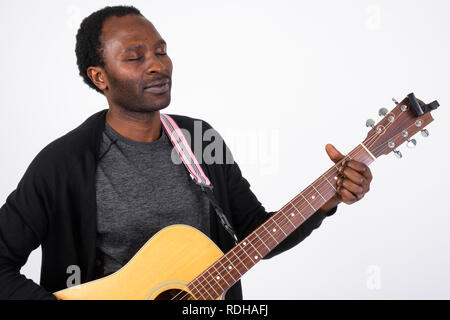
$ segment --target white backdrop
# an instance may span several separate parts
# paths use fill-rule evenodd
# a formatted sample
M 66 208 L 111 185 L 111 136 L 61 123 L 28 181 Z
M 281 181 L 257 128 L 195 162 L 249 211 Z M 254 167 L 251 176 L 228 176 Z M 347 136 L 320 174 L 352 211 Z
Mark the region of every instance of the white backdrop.
M 287 252 L 259 264 L 243 278 L 244 298 L 249 299 L 450 299 L 450 210 L 447 205 L 450 153 L 448 146 L 450 67 L 450 2 L 445 0 L 421 1 L 285 1 L 55 1 L 0 1 L 1 60 L 0 133 L 0 200 L 2 204 L 14 189 L 34 156 L 47 144 L 77 126 L 91 114 L 107 107 L 106 99 L 84 84 L 78 74 L 74 51 L 76 30 L 82 18 L 106 5 L 131 4 L 137 7 L 156 27 L 168 44 L 168 52 L 174 64 L 172 102 L 165 112 L 183 114 L 207 120 L 223 135 L 257 197 L 269 211 L 277 210 L 332 165 L 324 150 L 325 143 L 332 143 L 343 152 L 348 152 L 366 137 L 366 118 L 376 118 L 379 107 L 393 108 L 391 98 L 402 99 L 412 91 L 425 102 L 437 99 L 442 106 L 434 113 L 435 121 L 428 128 L 431 134 L 426 140 L 419 136 L 415 151 L 400 147 L 404 157 L 400 161 L 392 155 L 378 159 L 372 166 L 374 178 L 371 190 L 362 201 L 351 206 L 344 205 L 304 242 Z M 35 250 L 22 270 L 26 276 L 38 282 L 40 269 L 40 250 Z

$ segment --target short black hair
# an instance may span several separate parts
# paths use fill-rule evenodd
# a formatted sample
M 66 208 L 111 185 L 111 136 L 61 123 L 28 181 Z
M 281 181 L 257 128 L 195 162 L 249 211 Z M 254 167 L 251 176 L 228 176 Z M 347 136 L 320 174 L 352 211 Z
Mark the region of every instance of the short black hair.
M 75 51 L 80 75 L 86 84 L 100 93 L 104 94 L 91 80 L 87 75 L 86 71 L 89 66 L 96 66 L 105 67 L 105 63 L 103 57 L 103 49 L 102 44 L 99 38 L 101 34 L 104 21 L 108 18 L 112 16 L 120 17 L 131 14 L 134 15 L 142 15 L 139 10 L 132 6 L 107 6 L 91 14 L 82 21 L 78 30 L 76 37 L 76 44 Z

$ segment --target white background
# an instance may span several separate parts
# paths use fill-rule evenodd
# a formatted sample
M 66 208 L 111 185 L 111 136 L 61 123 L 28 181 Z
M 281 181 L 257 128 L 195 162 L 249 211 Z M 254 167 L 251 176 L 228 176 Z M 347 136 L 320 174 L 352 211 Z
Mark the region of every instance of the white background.
M 107 5 L 134 4 L 156 27 L 168 44 L 168 52 L 174 63 L 172 101 L 165 112 L 183 114 L 207 120 L 220 132 L 230 146 L 253 190 L 268 211 L 276 211 L 332 165 L 324 150 L 325 143 L 333 143 L 345 154 L 365 138 L 367 117 L 376 119 L 379 107 L 393 108 L 391 98 L 402 99 L 411 91 L 427 103 L 437 98 L 441 106 L 434 114 L 435 121 L 428 127 L 431 134 L 426 140 L 419 135 L 416 150 L 401 147 L 404 157 L 400 161 L 392 155 L 382 157 L 371 166 L 374 177 L 371 190 L 362 201 L 350 206 L 344 205 L 304 242 L 287 252 L 259 264 L 243 278 L 244 297 L 248 299 L 450 299 L 450 211 L 448 207 L 449 120 L 450 52 L 450 1 L 417 1 L 127 1 L 0 1 L 1 72 L 0 125 L 0 199 L 3 203 L 16 186 L 30 162 L 45 145 L 77 126 L 93 113 L 108 107 L 105 98 L 85 85 L 79 76 L 74 52 L 76 31 L 82 18 Z M 38 282 L 40 269 L 40 250 L 35 250 L 22 270 L 25 275 Z

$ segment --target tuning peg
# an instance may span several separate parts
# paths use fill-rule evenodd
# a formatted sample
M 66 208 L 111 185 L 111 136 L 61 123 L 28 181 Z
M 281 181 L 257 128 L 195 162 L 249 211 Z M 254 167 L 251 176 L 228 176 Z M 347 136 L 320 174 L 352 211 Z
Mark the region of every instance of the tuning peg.
M 400 103 L 394 98 L 392 98 L 392 100 L 396 105 Z
M 398 159 L 402 158 L 402 153 L 399 151 L 394 149 L 393 151 L 395 155 Z
M 385 108 L 380 108 L 378 112 L 379 116 L 383 116 L 384 117 L 388 112 L 389 111 Z
M 422 129 L 421 131 L 421 135 L 424 137 L 428 137 L 429 135 L 429 131 L 426 129 Z
M 415 139 L 408 139 L 407 142 L 407 147 L 409 148 L 413 148 L 415 147 L 417 143 Z
M 373 128 L 375 124 L 375 121 L 372 119 L 368 119 L 366 122 L 366 127 L 371 127 Z

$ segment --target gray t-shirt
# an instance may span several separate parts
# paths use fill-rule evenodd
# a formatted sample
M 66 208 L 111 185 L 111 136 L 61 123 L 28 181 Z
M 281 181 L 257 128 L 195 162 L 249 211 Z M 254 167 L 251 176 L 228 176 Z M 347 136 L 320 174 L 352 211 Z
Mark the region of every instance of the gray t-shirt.
M 194 227 L 209 236 L 209 201 L 197 185 L 192 182 L 186 169 L 183 164 L 174 164 L 171 158 L 172 144 L 163 129 L 159 139 L 153 142 L 138 142 L 130 140 L 120 135 L 105 122 L 105 128 L 100 149 L 100 155 L 105 154 L 99 162 L 96 173 L 97 219 L 97 247 L 103 254 L 105 276 L 114 272 L 126 264 L 141 247 L 157 232 L 167 226 L 174 224 L 186 224 Z

